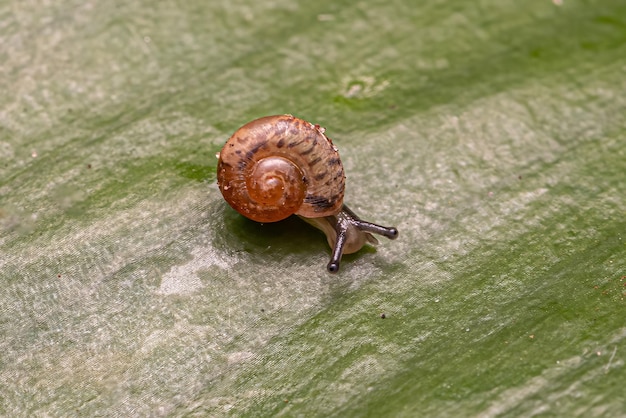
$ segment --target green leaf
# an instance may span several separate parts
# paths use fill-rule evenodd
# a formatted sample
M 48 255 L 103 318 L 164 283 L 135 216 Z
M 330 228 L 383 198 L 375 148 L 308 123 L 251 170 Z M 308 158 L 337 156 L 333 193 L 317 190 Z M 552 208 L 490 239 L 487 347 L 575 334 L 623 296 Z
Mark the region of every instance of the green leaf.
M 96 3 L 65 0 L 38 4 L 28 2 L 0 5 L 0 351 L 0 415 L 7 416 L 182 416 L 620 416 L 626 414 L 623 391 L 626 351 L 626 3 L 615 0 L 432 2 L 388 1 L 158 2 Z M 401 237 L 344 257 L 340 274 L 330 275 L 324 270 L 330 253 L 323 235 L 297 218 L 263 226 L 242 217 L 225 204 L 215 183 L 216 154 L 236 128 L 257 117 L 287 112 L 323 126 L 340 151 L 347 177 L 345 202 L 365 220 L 398 227 Z

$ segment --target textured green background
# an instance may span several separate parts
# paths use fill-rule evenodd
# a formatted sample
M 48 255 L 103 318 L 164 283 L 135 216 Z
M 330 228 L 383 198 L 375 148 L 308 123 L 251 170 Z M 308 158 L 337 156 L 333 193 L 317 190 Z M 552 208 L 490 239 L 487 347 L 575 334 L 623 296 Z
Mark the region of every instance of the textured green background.
M 412 416 L 625 416 L 626 305 L 626 3 L 621 0 L 439 1 L 211 1 L 53 1 L 17 1 L 0 3 L 0 415 L 45 416 L 75 415 Z M 215 184 L 215 153 L 237 127 L 258 116 L 288 112 L 326 127 L 341 152 L 348 178 L 346 200 L 363 218 L 399 227 L 401 237 L 345 258 L 341 273 L 333 277 L 324 271 L 329 252 L 322 235 L 296 218 L 265 226 L 245 220 L 226 206 Z

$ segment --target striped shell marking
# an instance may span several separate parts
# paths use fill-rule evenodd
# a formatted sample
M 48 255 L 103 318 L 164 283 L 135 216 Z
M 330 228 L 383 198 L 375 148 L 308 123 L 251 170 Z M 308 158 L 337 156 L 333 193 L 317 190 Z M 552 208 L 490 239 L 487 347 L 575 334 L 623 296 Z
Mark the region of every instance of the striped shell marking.
M 282 220 L 293 214 L 308 218 L 316 218 L 337 214 L 342 208 L 345 180 L 343 168 L 339 155 L 331 140 L 325 136 L 323 128 L 289 115 L 267 116 L 250 122 L 236 131 L 224 146 L 219 155 L 217 174 L 219 188 L 229 205 L 246 217 L 259 222 L 272 222 Z

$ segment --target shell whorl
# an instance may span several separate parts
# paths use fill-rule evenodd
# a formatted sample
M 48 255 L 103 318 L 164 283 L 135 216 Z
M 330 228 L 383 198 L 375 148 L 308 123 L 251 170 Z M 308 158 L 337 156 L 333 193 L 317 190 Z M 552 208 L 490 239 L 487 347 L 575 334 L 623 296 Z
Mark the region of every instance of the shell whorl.
M 226 201 L 242 215 L 259 222 L 272 222 L 282 220 L 293 214 L 308 218 L 324 217 L 338 213 L 342 207 L 345 182 L 343 167 L 336 149 L 329 138 L 325 136 L 322 128 L 290 115 L 278 115 L 257 119 L 239 128 L 226 143 L 220 153 L 217 171 L 218 185 Z

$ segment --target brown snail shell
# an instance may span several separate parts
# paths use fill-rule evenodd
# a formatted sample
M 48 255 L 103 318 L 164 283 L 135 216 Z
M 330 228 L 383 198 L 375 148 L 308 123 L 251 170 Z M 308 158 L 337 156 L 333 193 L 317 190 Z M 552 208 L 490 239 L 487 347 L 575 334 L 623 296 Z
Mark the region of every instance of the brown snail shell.
M 237 130 L 226 143 L 219 154 L 217 177 L 219 187 L 227 203 L 242 215 L 259 222 L 276 222 L 295 214 L 325 233 L 333 252 L 328 268 L 330 272 L 337 272 L 342 254 L 356 252 L 367 242 L 377 243 L 371 232 L 393 239 L 397 237 L 397 229 L 385 227 L 360 220 L 356 215 L 343 204 L 345 177 L 343 167 L 336 148 L 321 127 L 290 115 L 277 115 L 265 117 L 249 122 Z
M 227 142 L 220 153 L 217 172 L 219 186 L 226 201 L 242 215 L 259 222 L 273 222 L 282 220 L 293 214 L 310 218 L 327 216 L 337 213 L 342 206 L 345 183 L 343 167 L 336 149 L 320 127 L 289 115 L 280 115 L 261 118 L 248 123 L 237 130 Z

